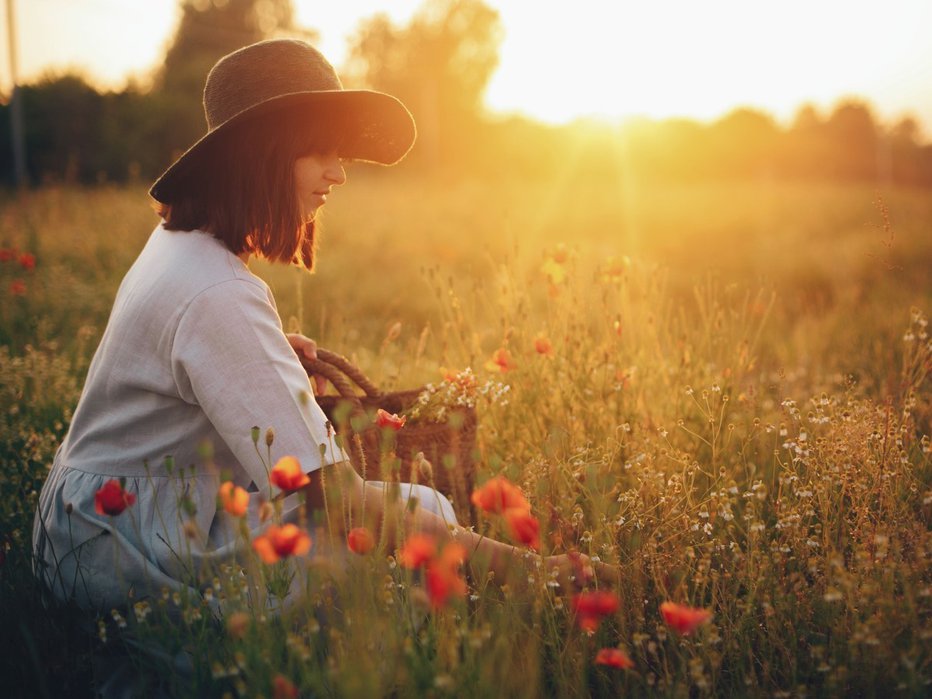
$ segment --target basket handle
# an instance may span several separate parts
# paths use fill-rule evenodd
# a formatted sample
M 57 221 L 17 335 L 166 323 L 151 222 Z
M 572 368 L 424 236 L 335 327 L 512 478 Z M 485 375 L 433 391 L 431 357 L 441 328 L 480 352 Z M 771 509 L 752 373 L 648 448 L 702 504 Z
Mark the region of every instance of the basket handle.
M 335 387 L 340 395 L 359 404 L 359 398 L 352 386 L 350 380 L 362 389 L 369 398 L 376 398 L 381 396 L 381 392 L 370 379 L 364 375 L 362 371 L 345 357 L 334 352 L 318 347 L 316 360 L 301 357 L 301 362 L 308 374 L 318 374 L 329 380 Z
M 356 415 L 363 415 L 364 411 L 360 397 L 356 392 L 350 380 L 363 389 L 368 397 L 378 397 L 381 393 L 375 385 L 354 365 L 345 357 L 325 349 L 317 348 L 317 359 L 299 358 L 308 374 L 317 374 L 323 376 L 333 384 L 341 397 L 349 401 L 352 405 L 351 414 Z M 350 459 L 365 479 L 366 469 L 366 456 L 359 435 L 351 432 L 347 447 L 350 454 Z

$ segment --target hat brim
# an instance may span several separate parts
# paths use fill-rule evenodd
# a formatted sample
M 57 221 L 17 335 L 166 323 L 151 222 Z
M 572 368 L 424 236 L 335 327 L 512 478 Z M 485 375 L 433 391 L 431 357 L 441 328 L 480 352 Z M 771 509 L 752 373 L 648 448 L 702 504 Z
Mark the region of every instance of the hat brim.
M 286 112 L 290 114 L 306 112 L 309 124 L 322 117 L 335 117 L 339 119 L 341 142 L 339 153 L 344 158 L 385 165 L 392 165 L 400 161 L 410 150 L 416 138 L 415 122 L 407 108 L 397 99 L 385 93 L 367 90 L 332 90 L 284 94 L 265 101 L 239 113 L 209 131 L 178 158 L 154 183 L 149 191 L 150 196 L 161 203 L 170 203 L 185 177 L 203 158 L 212 147 L 232 131 L 231 126 L 248 120 L 264 118 L 274 119 L 275 115 Z

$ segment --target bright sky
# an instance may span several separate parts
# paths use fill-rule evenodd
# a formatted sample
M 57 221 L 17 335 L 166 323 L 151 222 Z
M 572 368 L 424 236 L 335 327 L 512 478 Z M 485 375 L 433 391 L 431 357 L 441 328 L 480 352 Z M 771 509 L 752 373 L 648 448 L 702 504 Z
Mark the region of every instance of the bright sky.
M 927 38 L 932 22 L 932 0 L 677 0 L 485 0 L 501 14 L 504 32 L 500 66 L 489 87 L 486 104 L 495 111 L 518 111 L 549 122 L 564 122 L 583 115 L 715 118 L 740 105 L 765 109 L 780 119 L 789 119 L 803 101 L 828 110 L 840 97 L 857 96 L 872 101 L 880 118 L 888 121 L 910 113 L 921 121 L 926 136 L 932 136 L 932 43 Z M 143 75 L 157 64 L 173 32 L 178 14 L 176 0 L 13 0 L 19 27 L 19 72 L 26 82 L 49 68 L 79 67 L 107 85 L 120 86 L 129 74 Z M 347 39 L 360 19 L 381 11 L 403 24 L 422 2 L 417 0 L 294 0 L 299 22 L 320 32 L 320 47 L 337 67 L 344 59 Z M 0 19 L 4 50 L 0 59 L 0 86 L 8 93 L 10 79 L 5 11 Z

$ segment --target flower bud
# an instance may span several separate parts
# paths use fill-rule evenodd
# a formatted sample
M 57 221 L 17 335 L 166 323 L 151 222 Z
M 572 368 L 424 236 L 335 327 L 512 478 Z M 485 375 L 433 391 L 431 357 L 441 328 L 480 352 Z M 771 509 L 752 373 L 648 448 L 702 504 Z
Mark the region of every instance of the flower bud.
M 227 620 L 227 630 L 229 635 L 236 640 L 242 640 L 246 635 L 250 620 L 249 615 L 241 611 L 239 611 L 232 614 Z
M 205 439 L 197 445 L 197 451 L 198 455 L 202 461 L 207 462 L 211 461 L 213 459 L 214 453 L 213 443 L 209 439 Z
M 383 345 L 386 345 L 396 340 L 400 336 L 402 328 L 402 325 L 400 321 L 397 321 L 390 327 L 384 340 L 383 341 Z
M 265 436 L 265 443 L 267 447 L 271 447 L 274 441 L 275 435 L 273 428 L 269 427 L 266 431 Z
M 260 428 L 257 426 L 253 426 L 251 429 L 251 438 L 254 444 L 257 444 L 259 439 L 260 433 Z
M 433 478 L 433 472 L 432 465 L 425 457 L 423 452 L 418 452 L 415 457 L 415 464 L 418 471 L 425 481 L 431 482 Z

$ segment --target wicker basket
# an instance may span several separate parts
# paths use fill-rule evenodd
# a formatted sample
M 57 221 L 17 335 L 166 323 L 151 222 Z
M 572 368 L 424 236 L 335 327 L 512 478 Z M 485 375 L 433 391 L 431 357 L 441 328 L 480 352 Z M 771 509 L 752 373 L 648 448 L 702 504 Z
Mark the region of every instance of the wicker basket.
M 333 384 L 339 395 L 319 395 L 316 400 L 342 439 L 343 445 L 357 470 L 365 479 L 416 482 L 431 486 L 449 497 L 460 515 L 469 519 L 470 509 L 469 498 L 474 486 L 476 428 L 477 422 L 474 408 L 457 407 L 448 411 L 448 418 L 442 423 L 410 420 L 397 432 L 381 429 L 373 423 L 379 407 L 390 413 L 402 413 L 414 404 L 421 392 L 421 388 L 383 393 L 347 358 L 319 347 L 316 360 L 301 359 L 307 373 L 323 376 Z M 432 466 L 431 473 L 416 472 L 415 458 L 420 451 Z M 358 432 L 353 429 L 354 425 L 364 425 Z M 354 384 L 363 390 L 362 394 L 357 393 Z

